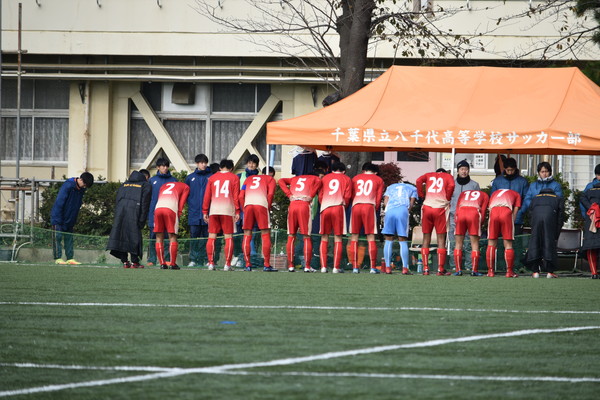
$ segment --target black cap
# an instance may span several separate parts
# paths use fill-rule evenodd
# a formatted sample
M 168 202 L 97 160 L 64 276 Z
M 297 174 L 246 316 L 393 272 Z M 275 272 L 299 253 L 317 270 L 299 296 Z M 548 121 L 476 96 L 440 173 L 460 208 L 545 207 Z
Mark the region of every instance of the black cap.
M 470 165 L 466 159 L 461 161 L 457 164 L 456 168 L 459 169 L 462 167 L 466 167 L 470 169 Z

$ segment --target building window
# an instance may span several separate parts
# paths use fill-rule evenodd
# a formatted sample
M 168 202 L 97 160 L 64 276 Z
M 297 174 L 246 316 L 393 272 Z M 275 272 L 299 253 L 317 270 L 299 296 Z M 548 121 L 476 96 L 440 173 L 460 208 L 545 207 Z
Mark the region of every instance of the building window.
M 67 161 L 68 148 L 69 96 L 69 83 L 61 81 L 48 81 L 22 80 L 21 89 L 20 161 Z M 0 126 L 0 159 L 5 160 L 16 160 L 17 152 L 17 79 L 3 79 L 2 84 L 2 94 L 1 98 L 2 112 L 2 120 Z
M 372 152 L 372 161 L 382 161 L 382 163 L 385 159 L 385 153 L 383 152 Z
M 429 160 L 429 153 L 427 152 L 397 152 L 397 161 L 423 162 L 428 162 Z

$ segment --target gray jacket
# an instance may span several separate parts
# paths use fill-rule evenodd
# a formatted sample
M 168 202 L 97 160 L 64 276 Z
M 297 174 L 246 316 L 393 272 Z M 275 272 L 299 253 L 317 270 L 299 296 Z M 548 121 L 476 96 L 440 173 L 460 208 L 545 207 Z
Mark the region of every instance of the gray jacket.
M 465 191 L 472 190 L 480 190 L 480 187 L 478 183 L 472 179 L 468 183 L 464 185 L 459 184 L 455 177 L 455 188 L 451 200 L 450 214 L 454 215 L 455 213 L 457 204 L 460 194 Z

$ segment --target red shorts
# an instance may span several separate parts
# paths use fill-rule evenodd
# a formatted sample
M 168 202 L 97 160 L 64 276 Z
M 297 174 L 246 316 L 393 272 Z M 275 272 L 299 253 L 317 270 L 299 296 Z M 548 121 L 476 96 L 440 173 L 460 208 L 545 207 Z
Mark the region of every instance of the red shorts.
M 364 228 L 364 232 L 366 235 L 373 234 L 377 234 L 375 207 L 371 204 L 366 203 L 362 204 L 359 203 L 353 206 L 352 209 L 350 221 L 350 233 L 355 234 L 359 234 L 362 228 Z
M 421 212 L 421 221 L 422 231 L 424 234 L 428 234 L 432 233 L 434 228 L 437 234 L 442 234 L 447 232 L 447 223 L 448 217 L 447 208 L 433 208 L 423 204 Z
M 320 235 L 329 234 L 333 231 L 333 235 L 339 236 L 343 235 L 347 233 L 345 210 L 343 205 L 339 205 L 330 207 L 329 207 L 321 211 L 320 218 Z
M 512 218 L 513 211 L 507 207 L 493 207 L 490 211 L 488 226 L 488 239 L 498 239 L 500 234 L 504 240 L 514 240 L 514 231 L 513 216 Z
M 157 233 L 167 232 L 170 233 L 178 233 L 178 217 L 176 213 L 172 210 L 168 208 L 161 208 L 155 208 L 154 219 L 154 232 Z
M 290 203 L 288 211 L 288 234 L 292 235 L 299 232 L 303 235 L 310 235 L 312 224 L 310 203 L 302 200 L 295 200 Z
M 221 231 L 225 234 L 234 234 L 234 217 L 227 215 L 209 215 L 208 230 L 209 233 L 219 234 Z
M 468 233 L 473 236 L 481 236 L 481 215 L 479 209 L 475 207 L 466 206 L 458 208 L 456 212 L 455 227 L 455 235 L 460 235 L 464 236 L 467 232 Z
M 252 230 L 255 224 L 257 224 L 260 230 L 270 229 L 270 223 L 269 212 L 267 208 L 263 206 L 257 205 L 248 205 L 244 207 L 244 214 L 242 228 L 244 230 Z

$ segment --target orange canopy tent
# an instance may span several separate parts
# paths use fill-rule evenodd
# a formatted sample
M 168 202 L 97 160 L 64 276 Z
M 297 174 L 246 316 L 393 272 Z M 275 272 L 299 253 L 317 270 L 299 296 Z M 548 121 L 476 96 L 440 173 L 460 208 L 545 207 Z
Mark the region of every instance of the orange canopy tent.
M 425 151 L 495 153 L 555 154 L 600 154 L 600 88 L 590 80 L 578 68 L 507 68 L 485 67 L 427 67 L 393 66 L 373 82 L 354 94 L 326 108 L 287 120 L 267 124 L 267 143 L 308 146 L 316 149 L 344 151 Z

